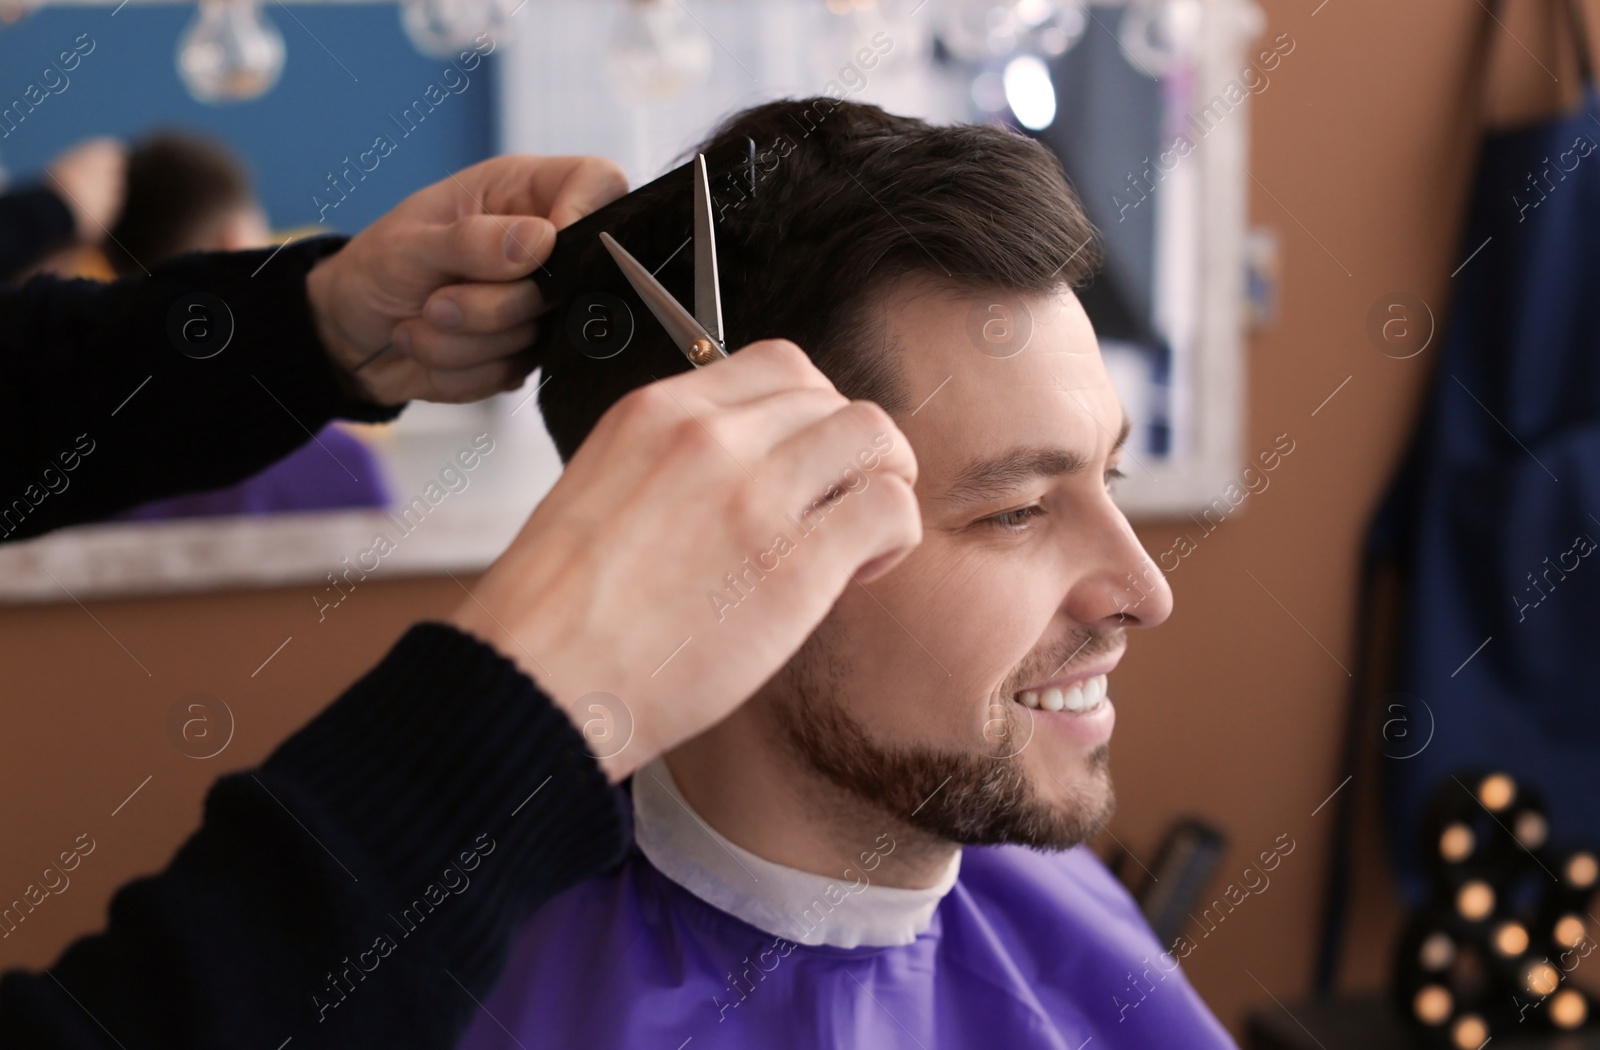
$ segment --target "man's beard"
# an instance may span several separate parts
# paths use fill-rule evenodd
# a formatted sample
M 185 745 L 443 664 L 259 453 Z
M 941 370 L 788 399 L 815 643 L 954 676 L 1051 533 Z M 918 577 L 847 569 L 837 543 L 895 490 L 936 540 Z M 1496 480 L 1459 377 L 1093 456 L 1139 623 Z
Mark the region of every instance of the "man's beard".
M 1028 778 L 1021 756 L 1033 732 L 1033 712 L 1010 699 L 1016 690 L 1003 690 L 991 698 L 984 732 L 969 751 L 881 743 L 836 700 L 842 680 L 837 660 L 828 656 L 817 632 L 810 638 L 772 683 L 782 692 L 773 705 L 780 740 L 802 764 L 864 804 L 941 840 L 967 845 L 1013 843 L 1044 849 L 1064 850 L 1088 839 L 1109 820 L 1116 804 L 1109 780 L 1109 749 L 1101 744 L 1086 754 L 1087 791 L 1057 780 L 1071 800 L 1064 805 L 1049 802 Z M 1118 634 L 1093 636 L 1078 648 L 1093 655 L 1116 644 Z M 1017 679 L 1018 686 L 1051 675 L 1050 670 Z

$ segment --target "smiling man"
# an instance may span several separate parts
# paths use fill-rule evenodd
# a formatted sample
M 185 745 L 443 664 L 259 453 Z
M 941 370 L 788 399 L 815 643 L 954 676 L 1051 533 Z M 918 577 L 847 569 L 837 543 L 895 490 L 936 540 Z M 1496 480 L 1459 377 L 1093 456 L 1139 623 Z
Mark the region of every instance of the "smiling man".
M 730 346 L 772 335 L 795 340 L 848 397 L 874 400 L 889 413 L 916 455 L 923 542 L 880 580 L 848 589 L 792 660 L 729 719 L 641 769 L 631 782 L 636 848 L 623 867 L 555 899 L 521 931 L 506 972 L 462 1047 L 973 1047 L 1233 1047 L 1121 887 L 1084 843 L 1112 814 L 1109 750 L 1115 711 L 1106 685 L 1133 628 L 1156 626 L 1171 612 L 1171 594 L 1109 494 L 1127 427 L 1075 288 L 1093 271 L 1093 232 L 1054 158 L 1039 144 L 993 127 L 932 127 L 861 105 L 816 100 L 770 104 L 733 116 L 704 147 L 708 154 L 748 136 L 761 148 L 754 196 L 725 211 L 717 233 Z M 552 357 L 541 407 L 562 454 L 569 457 L 608 405 L 683 361 L 654 325 L 642 324 L 626 351 L 603 360 Z M 716 647 L 718 619 L 761 615 L 766 575 L 788 571 L 783 548 L 831 526 L 826 510 L 871 484 L 881 445 L 840 464 L 839 482 L 823 500 L 771 524 L 775 541 L 706 586 L 713 597 L 706 624 L 684 625 L 696 645 Z M 623 244 L 652 244 L 644 199 L 612 232 Z M 1130 1006 L 1129 977 L 1149 993 Z

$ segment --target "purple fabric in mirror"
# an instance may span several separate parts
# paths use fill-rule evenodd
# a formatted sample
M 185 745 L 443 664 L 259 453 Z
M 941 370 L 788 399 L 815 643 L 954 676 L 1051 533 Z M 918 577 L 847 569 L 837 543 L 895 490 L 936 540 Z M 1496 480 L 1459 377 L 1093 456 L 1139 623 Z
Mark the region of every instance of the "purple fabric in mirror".
M 357 438 L 331 423 L 313 439 L 259 474 L 221 490 L 188 494 L 140 505 L 115 516 L 112 520 L 161 520 L 191 517 L 264 514 L 386 506 L 389 496 L 376 456 Z

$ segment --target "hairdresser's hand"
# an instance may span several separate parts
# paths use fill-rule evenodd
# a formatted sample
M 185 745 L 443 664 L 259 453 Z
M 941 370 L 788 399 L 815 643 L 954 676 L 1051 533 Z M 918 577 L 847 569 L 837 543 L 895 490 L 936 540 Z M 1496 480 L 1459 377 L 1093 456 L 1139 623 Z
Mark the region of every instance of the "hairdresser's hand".
M 451 402 L 471 401 L 518 386 L 533 366 L 523 351 L 533 342 L 536 316 L 545 309 L 534 283 L 523 279 L 550 254 L 556 231 L 627 191 L 621 168 L 602 158 L 513 156 L 485 160 L 412 195 L 312 270 L 305 283 L 320 338 L 356 396 L 385 405 L 416 399 Z
M 99 243 L 116 222 L 123 205 L 127 156 L 125 146 L 117 139 L 102 137 L 84 140 L 55 158 L 48 169 L 46 186 L 62 197 L 73 215 L 78 239 L 85 243 Z
M 613 756 L 595 747 L 608 774 L 618 781 L 656 755 L 720 721 L 778 671 L 827 613 L 853 577 L 867 582 L 894 567 L 922 538 L 914 487 L 918 468 L 905 436 L 877 404 L 846 400 L 793 343 L 765 340 L 709 366 L 653 383 L 627 396 L 606 412 L 517 537 L 451 619 L 454 624 L 492 644 L 539 683 L 580 727 L 609 712 L 589 693 L 612 693 L 626 708 L 608 715 L 633 721 L 631 741 Z M 743 576 L 743 598 L 731 587 L 726 576 Z

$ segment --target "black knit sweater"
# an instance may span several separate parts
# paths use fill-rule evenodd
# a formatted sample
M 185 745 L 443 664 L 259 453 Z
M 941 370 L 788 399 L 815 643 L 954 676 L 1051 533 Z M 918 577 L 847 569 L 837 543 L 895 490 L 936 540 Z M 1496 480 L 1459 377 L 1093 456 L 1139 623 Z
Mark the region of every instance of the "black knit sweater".
M 106 931 L 77 941 L 44 973 L 10 972 L 0 979 L 0 1046 L 37 1048 L 451 1047 L 494 983 L 518 923 L 556 892 L 617 862 L 631 839 L 624 796 L 609 785 L 576 728 L 536 685 L 492 648 L 441 623 L 413 626 L 379 665 L 253 771 L 221 778 L 206 798 L 203 823 L 161 874 L 129 883 L 114 896 Z M 305 273 L 342 241 L 328 237 L 269 252 L 190 256 L 114 286 L 42 280 L 0 294 L 0 536 L 13 539 L 101 517 L 141 501 L 232 483 L 285 455 L 333 417 L 380 420 L 397 413 L 346 398 L 314 334 L 304 291 Z M 196 292 L 222 299 L 232 317 L 232 337 L 215 357 L 181 352 L 168 320 Z
M 0 194 L 0 279 L 7 279 L 41 260 L 54 249 L 71 243 L 75 228 L 75 219 L 66 202 L 54 192 L 40 185 Z

